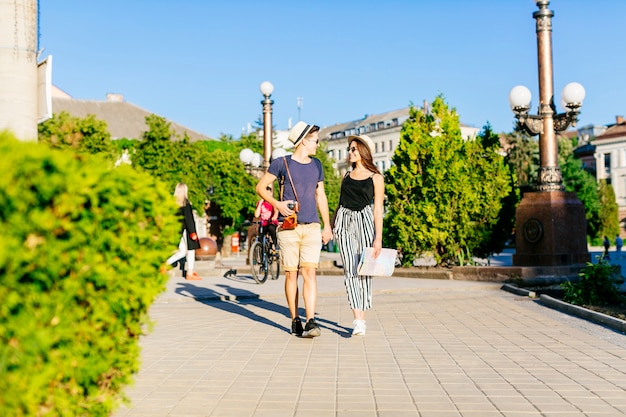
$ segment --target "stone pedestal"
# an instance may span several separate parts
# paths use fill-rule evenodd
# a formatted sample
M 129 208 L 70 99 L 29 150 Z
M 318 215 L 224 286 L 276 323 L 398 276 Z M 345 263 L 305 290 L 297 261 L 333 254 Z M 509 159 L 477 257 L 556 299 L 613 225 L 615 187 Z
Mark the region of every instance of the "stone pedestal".
M 586 221 L 584 207 L 574 193 L 559 191 L 529 192 L 525 193 L 516 211 L 516 252 L 513 256 L 513 266 L 584 266 L 590 259 L 586 238 Z

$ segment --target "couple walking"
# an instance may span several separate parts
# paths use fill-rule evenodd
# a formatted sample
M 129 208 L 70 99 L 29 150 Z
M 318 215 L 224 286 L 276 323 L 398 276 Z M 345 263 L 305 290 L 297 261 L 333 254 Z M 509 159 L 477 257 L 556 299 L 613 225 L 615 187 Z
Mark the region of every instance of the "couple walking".
M 352 335 L 364 335 L 366 331 L 365 312 L 372 306 L 372 277 L 357 275 L 358 260 L 365 247 L 374 247 L 374 256 L 378 256 L 382 247 L 382 222 L 384 186 L 383 177 L 373 162 L 374 142 L 366 135 L 348 137 L 347 153 L 351 169 L 343 178 L 339 204 L 334 217 L 334 223 L 331 227 L 327 197 L 324 188 L 324 172 L 321 162 L 313 157 L 319 145 L 319 127 L 300 121 L 292 128 L 288 137 L 295 147 L 293 155 L 273 160 L 264 176 L 259 181 L 256 188 L 257 195 L 277 209 L 280 222 L 293 214 L 297 214 L 297 226 L 292 229 L 279 228 L 277 234 L 285 276 L 285 294 L 291 318 L 291 334 L 303 337 L 318 337 L 322 332 L 315 319 L 317 292 L 316 274 L 322 245 L 334 238 L 339 248 L 344 267 L 344 279 L 349 301 L 354 317 Z M 303 276 L 302 294 L 305 306 L 305 323 L 303 327 L 298 311 L 299 292 L 298 280 L 299 273 Z M 280 199 L 276 199 L 271 191 L 275 180 L 281 185 Z M 321 216 L 323 227 L 321 226 L 318 211 Z

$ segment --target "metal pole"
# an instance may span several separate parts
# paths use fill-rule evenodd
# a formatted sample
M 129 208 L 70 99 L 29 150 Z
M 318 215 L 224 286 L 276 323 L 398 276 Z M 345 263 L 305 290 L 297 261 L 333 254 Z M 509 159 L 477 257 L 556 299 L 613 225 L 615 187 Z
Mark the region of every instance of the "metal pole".
M 555 13 L 548 9 L 549 0 L 541 0 L 536 3 L 540 10 L 533 13 L 536 23 L 538 62 L 539 94 L 539 115 L 542 120 L 542 129 L 539 134 L 540 164 L 537 182 L 537 191 L 564 191 L 561 172 L 558 164 L 558 143 L 556 137 L 554 119 L 555 110 L 553 84 L 552 35 L 551 19 Z
M 263 156 L 263 166 L 264 170 L 267 170 L 270 164 L 270 160 L 272 152 L 272 106 L 274 102 L 270 99 L 270 95 L 265 95 L 265 99 L 261 103 L 263 106 L 263 147 L 264 151 Z

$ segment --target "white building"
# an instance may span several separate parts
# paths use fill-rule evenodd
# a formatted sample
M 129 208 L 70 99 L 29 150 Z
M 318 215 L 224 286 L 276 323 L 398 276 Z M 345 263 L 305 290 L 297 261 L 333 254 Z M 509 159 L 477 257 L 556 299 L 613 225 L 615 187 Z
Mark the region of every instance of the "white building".
M 392 164 L 391 160 L 396 147 L 399 142 L 402 125 L 409 117 L 409 106 L 402 109 L 376 115 L 368 115 L 361 119 L 322 128 L 319 135 L 320 139 L 327 142 L 329 156 L 335 161 L 335 167 L 342 176 L 348 168 L 347 157 L 347 136 L 365 134 L 373 140 L 375 146 L 373 158 L 374 162 L 381 172 L 386 171 Z M 461 133 L 464 139 L 475 137 L 480 129 L 461 124 Z
M 578 137 L 581 144 L 574 152 L 583 162 L 584 166 L 595 174 L 597 181 L 604 180 L 613 187 L 617 204 L 619 208 L 619 219 L 622 232 L 626 223 L 626 119 L 622 116 L 616 116 L 615 124 L 604 126 L 588 126 L 578 129 Z

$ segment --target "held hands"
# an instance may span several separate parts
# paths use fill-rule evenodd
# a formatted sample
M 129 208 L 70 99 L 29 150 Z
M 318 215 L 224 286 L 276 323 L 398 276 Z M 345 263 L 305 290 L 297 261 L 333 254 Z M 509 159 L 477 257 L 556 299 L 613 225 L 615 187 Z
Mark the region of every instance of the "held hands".
M 322 233 L 322 242 L 323 244 L 327 244 L 333 237 L 332 230 L 330 227 L 324 227 Z

